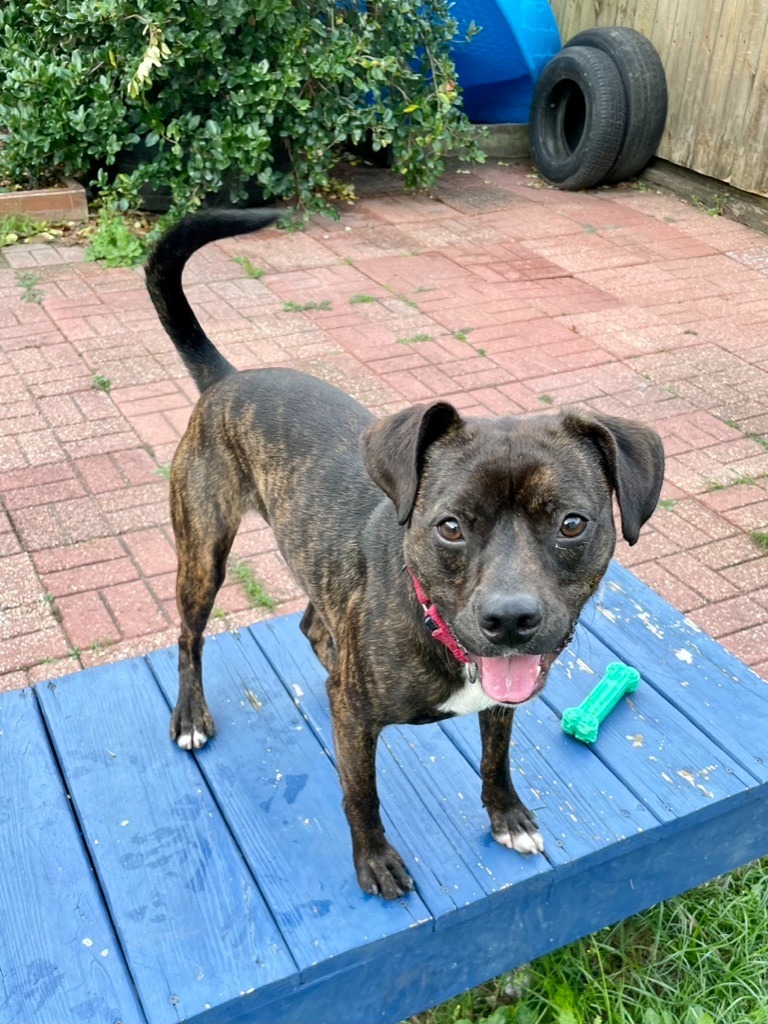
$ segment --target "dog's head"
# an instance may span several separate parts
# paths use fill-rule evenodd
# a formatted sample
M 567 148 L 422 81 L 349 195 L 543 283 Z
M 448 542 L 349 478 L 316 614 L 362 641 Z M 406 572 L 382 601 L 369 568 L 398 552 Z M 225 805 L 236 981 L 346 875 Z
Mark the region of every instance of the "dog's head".
M 568 642 L 585 601 L 594 593 L 616 546 L 611 495 L 617 498 L 623 535 L 631 545 L 656 507 L 663 479 L 664 457 L 660 438 L 654 431 L 630 420 L 573 411 L 529 418 L 463 419 L 450 404 L 438 402 L 429 406 L 414 406 L 374 423 L 363 435 L 362 452 L 369 475 L 393 502 L 399 524 L 407 526 L 404 543 L 405 561 L 458 640 L 479 667 L 482 688 L 492 699 L 518 705 L 542 688 L 550 665 Z

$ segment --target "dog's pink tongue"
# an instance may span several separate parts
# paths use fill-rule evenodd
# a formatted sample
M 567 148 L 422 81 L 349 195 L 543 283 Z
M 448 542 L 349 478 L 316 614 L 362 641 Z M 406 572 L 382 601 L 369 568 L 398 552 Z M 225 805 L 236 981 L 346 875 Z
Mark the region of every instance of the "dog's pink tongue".
M 520 703 L 530 698 L 536 687 L 542 656 L 534 655 L 514 655 L 509 657 L 477 658 L 482 689 L 488 696 L 500 702 L 511 703 Z

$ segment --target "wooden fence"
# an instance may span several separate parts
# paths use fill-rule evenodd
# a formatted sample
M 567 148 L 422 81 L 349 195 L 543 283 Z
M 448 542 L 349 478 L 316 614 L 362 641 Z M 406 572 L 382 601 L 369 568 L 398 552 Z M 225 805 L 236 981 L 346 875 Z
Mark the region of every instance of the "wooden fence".
M 658 153 L 660 157 L 759 195 L 768 196 L 768 0 L 551 0 L 564 42 L 583 29 L 597 25 L 625 25 L 638 29 L 654 43 L 664 65 L 669 89 L 669 115 Z

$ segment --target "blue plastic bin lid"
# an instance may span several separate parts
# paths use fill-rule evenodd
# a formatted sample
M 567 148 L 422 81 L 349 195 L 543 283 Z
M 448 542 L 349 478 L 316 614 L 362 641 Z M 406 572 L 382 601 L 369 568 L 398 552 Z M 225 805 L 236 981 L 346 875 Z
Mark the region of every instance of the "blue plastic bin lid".
M 476 123 L 527 123 L 534 86 L 543 67 L 561 48 L 560 34 L 548 0 L 457 0 L 450 11 L 459 23 L 453 54 L 458 82 L 463 91 L 464 108 L 470 120 Z M 464 41 L 468 28 L 473 23 L 482 29 L 468 42 Z

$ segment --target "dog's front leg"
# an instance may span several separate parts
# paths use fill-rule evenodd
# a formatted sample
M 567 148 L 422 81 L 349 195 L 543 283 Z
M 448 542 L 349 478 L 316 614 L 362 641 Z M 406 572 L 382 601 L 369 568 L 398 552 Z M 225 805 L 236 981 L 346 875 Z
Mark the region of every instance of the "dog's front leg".
M 511 780 L 509 749 L 514 713 L 512 708 L 496 707 L 479 712 L 482 747 L 481 773 L 482 781 L 482 801 L 488 812 L 494 839 L 501 844 L 522 853 L 528 854 L 542 852 L 544 848 L 543 839 L 537 828 L 534 817 L 521 801 Z
M 413 883 L 398 852 L 385 838 L 385 830 L 381 820 L 376 783 L 375 757 L 379 730 L 370 723 L 360 720 L 360 711 L 349 706 L 344 694 L 344 689 L 332 674 L 328 683 L 338 772 L 343 792 L 343 806 L 350 827 L 353 849 L 353 858 L 359 884 L 366 893 L 379 894 L 389 901 L 398 898 L 413 888 Z

